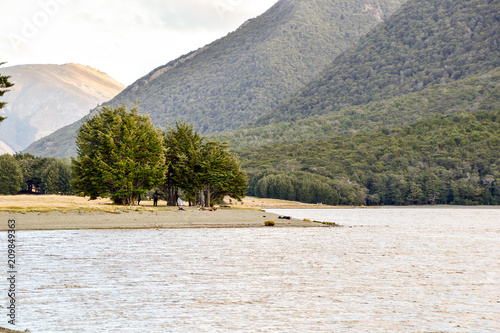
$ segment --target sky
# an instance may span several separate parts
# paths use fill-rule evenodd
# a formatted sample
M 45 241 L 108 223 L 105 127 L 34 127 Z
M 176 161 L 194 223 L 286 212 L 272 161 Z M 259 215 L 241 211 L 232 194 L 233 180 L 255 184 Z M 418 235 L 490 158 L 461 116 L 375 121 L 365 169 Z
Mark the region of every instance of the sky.
M 7 62 L 3 67 L 25 64 L 53 64 L 76 63 L 92 67 L 104 72 L 125 85 L 129 85 L 155 68 L 226 35 L 237 28 L 247 20 L 262 14 L 279 0 L 24 0 L 20 1 L 0 0 L 2 15 L 0 22 L 0 62 Z

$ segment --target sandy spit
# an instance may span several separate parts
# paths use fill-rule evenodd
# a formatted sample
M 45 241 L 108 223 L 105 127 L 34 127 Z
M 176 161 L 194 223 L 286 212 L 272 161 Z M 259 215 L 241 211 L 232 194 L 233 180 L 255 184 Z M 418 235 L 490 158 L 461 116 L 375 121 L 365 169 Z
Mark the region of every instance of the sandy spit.
M 91 229 L 138 229 L 161 228 L 225 228 L 264 227 L 264 221 L 272 220 L 276 222 L 275 227 L 321 227 L 326 225 L 294 219 L 289 220 L 279 219 L 278 215 L 265 212 L 260 210 L 244 209 L 219 209 L 215 211 L 201 211 L 195 208 L 188 208 L 184 210 L 166 211 L 131 211 L 110 213 L 106 212 L 91 212 L 77 211 L 59 212 L 55 211 L 45 212 L 0 212 L 0 231 L 8 230 L 8 220 L 15 219 L 15 230 L 68 230 Z

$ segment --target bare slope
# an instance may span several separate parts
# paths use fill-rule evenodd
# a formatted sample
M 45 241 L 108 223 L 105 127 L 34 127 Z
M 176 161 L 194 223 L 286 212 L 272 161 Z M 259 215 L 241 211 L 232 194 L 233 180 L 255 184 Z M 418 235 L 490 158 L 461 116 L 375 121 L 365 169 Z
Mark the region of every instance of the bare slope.
M 7 118 L 0 127 L 0 142 L 2 141 L 15 151 L 19 151 L 27 147 L 36 140 L 48 135 L 60 128 L 72 123 L 81 118 L 97 105 L 114 97 L 125 88 L 122 84 L 116 81 L 104 73 L 92 68 L 76 64 L 67 64 L 63 65 L 25 65 L 1 68 L 2 75 L 11 75 L 11 81 L 16 85 L 5 95 L 5 99 L 8 103 L 4 110 Z

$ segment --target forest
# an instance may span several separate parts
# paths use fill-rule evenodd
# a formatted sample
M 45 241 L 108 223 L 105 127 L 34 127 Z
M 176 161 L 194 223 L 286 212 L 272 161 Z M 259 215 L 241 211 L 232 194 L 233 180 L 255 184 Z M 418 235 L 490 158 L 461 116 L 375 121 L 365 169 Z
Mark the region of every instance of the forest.
M 324 141 L 318 140 L 288 144 L 284 143 L 243 150 L 239 152 L 243 167 L 247 170 L 249 177 L 249 195 L 318 203 L 352 205 L 397 205 L 430 204 L 485 205 L 500 204 L 500 110 L 435 116 L 411 125 L 391 129 L 383 128 L 368 134 L 357 134 L 346 137 L 338 136 Z
M 356 46 L 345 51 L 315 79 L 302 89 L 280 104 L 277 109 L 260 119 L 258 124 L 265 124 L 282 121 L 292 121 L 317 115 L 335 112 L 346 107 L 360 105 L 421 91 L 425 88 L 458 80 L 468 76 L 488 72 L 500 66 L 500 24 L 500 1 L 478 0 L 463 1 L 449 0 L 437 1 L 413 0 L 405 3 L 394 15 L 364 36 Z

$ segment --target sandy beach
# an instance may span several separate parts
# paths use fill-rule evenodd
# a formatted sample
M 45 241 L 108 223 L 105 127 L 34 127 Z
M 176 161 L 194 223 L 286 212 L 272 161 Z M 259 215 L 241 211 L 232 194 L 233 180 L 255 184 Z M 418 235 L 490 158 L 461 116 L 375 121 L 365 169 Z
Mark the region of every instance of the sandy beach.
M 229 228 L 264 227 L 264 222 L 271 220 L 276 222 L 275 227 L 321 227 L 326 225 L 318 223 L 293 219 L 280 219 L 278 215 L 266 212 L 262 209 L 271 208 L 308 207 L 303 204 L 277 200 L 246 198 L 243 202 L 233 203 L 232 207 L 219 208 L 215 211 L 201 210 L 194 207 L 185 207 L 183 211 L 173 207 L 167 207 L 164 202 L 159 201 L 159 206 L 153 207 L 152 202 L 146 201 L 141 202 L 141 206 L 117 206 L 104 199 L 90 201 L 85 198 L 66 196 L 0 196 L 0 221 L 6 221 L 0 224 L 0 231 L 8 230 L 7 220 L 12 219 L 16 220 L 16 230 L 67 230 L 90 229 L 137 229 L 160 228 Z

